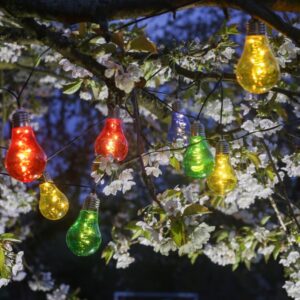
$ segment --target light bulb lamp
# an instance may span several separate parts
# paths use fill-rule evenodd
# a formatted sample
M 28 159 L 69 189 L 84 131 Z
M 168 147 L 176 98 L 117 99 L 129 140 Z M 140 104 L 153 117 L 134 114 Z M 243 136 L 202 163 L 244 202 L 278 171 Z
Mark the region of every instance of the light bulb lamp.
M 63 218 L 67 213 L 69 209 L 69 202 L 67 198 L 56 186 L 48 174 L 44 174 L 45 182 L 39 185 L 40 191 L 39 209 L 41 213 L 46 219 L 51 220 L 58 220 Z
M 265 93 L 277 84 L 280 78 L 280 71 L 278 63 L 270 47 L 268 39 L 266 35 L 266 25 L 257 19 L 252 18 L 247 24 L 247 33 L 245 41 L 243 53 L 237 65 L 236 72 L 237 82 L 247 91 L 251 93 L 258 94 Z
M 172 105 L 172 109 L 173 111 L 172 116 L 171 125 L 168 132 L 167 138 L 170 143 L 175 143 L 179 145 L 185 146 L 189 144 L 188 143 L 190 132 L 190 123 L 188 118 L 180 112 L 181 110 L 181 105 L 180 101 L 176 100 Z
M 72 253 L 78 256 L 88 256 L 93 254 L 99 249 L 102 240 L 100 231 L 99 226 L 99 213 L 98 213 L 100 202 L 96 195 L 92 193 L 88 196 L 84 202 L 82 210 L 80 211 L 79 216 L 73 225 L 69 229 L 66 236 L 66 242 L 68 247 Z
M 22 182 L 31 182 L 41 177 L 45 169 L 47 161 L 47 157 L 43 150 L 38 143 L 35 137 L 35 135 L 29 121 L 29 115 L 24 109 L 18 109 L 13 115 L 13 124 L 11 142 L 5 158 L 5 167 L 10 176 Z
M 235 189 L 238 181 L 234 170 L 230 162 L 229 150 L 229 146 L 228 142 L 223 139 L 218 142 L 216 149 L 215 166 L 212 173 L 210 175 L 207 180 L 207 184 L 210 190 L 215 194 L 220 196 L 224 196 L 229 192 Z
M 95 142 L 94 146 L 96 155 L 107 157 L 112 156 L 115 160 L 119 161 L 123 161 L 126 157 L 128 152 L 128 143 L 123 131 L 122 126 L 122 121 L 119 117 L 119 110 L 115 109 L 109 117 L 105 121 L 104 127 L 98 136 Z
M 191 135 L 188 147 L 184 155 L 183 161 L 184 171 L 186 175 L 195 178 L 205 178 L 212 172 L 214 165 L 214 159 L 212 154 L 210 150 L 206 139 L 204 126 L 198 121 L 197 121 L 192 124 L 191 129 Z

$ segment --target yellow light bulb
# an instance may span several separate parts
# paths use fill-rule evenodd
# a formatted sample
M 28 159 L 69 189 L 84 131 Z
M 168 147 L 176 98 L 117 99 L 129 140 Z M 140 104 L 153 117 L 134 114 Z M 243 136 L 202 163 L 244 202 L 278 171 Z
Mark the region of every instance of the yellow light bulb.
M 217 145 L 217 149 L 215 161 L 215 166 L 213 171 L 207 180 L 207 184 L 210 190 L 217 195 L 223 196 L 227 193 L 235 189 L 237 182 L 237 178 L 234 170 L 230 162 L 229 149 L 229 145 L 225 140 L 221 140 Z
M 257 94 L 265 93 L 275 86 L 280 78 L 280 71 L 278 63 L 270 47 L 268 39 L 265 33 L 265 25 L 256 19 L 251 19 L 248 24 L 247 33 L 243 53 L 237 65 L 236 72 L 237 82 L 246 90 L 252 93 Z
M 69 207 L 69 202 L 66 196 L 57 188 L 53 182 L 46 182 L 41 184 L 40 185 L 40 194 L 39 209 L 41 213 L 46 219 L 53 220 L 58 220 L 64 217 L 68 211 Z

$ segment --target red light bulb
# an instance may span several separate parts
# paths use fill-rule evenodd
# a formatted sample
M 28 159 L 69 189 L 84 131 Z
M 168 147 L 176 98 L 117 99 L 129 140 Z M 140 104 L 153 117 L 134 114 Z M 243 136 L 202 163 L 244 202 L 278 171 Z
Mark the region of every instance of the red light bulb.
M 10 176 L 22 182 L 30 182 L 35 180 L 42 176 L 46 166 L 47 157 L 43 150 L 37 142 L 32 128 L 29 124 L 29 116 L 27 112 L 23 110 L 19 110 L 13 114 L 13 121 L 12 136 L 10 145 L 7 153 L 5 159 L 5 166 Z
M 121 119 L 117 118 L 106 118 L 105 125 L 103 129 L 96 139 L 94 148 L 97 155 L 105 156 L 106 157 L 111 155 L 115 160 L 121 161 L 125 159 L 127 155 L 128 151 L 128 144 L 122 128 L 122 123 Z

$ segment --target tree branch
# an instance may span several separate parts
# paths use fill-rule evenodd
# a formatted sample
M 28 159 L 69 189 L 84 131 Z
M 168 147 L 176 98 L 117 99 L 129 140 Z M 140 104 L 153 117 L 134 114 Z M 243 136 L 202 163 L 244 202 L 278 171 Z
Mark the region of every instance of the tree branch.
M 153 201 L 157 203 L 159 207 L 163 208 L 161 204 L 156 195 L 156 193 L 154 185 L 151 179 L 147 175 L 142 155 L 144 151 L 143 147 L 143 143 L 141 131 L 139 108 L 136 96 L 136 92 L 137 91 L 133 90 L 131 99 L 134 110 L 134 117 L 136 128 L 137 139 L 138 159 L 139 159 L 142 171 L 142 176 Z
M 178 7 L 183 7 L 187 8 L 203 6 L 219 6 L 223 8 L 230 8 L 243 9 L 250 4 L 254 7 L 261 6 L 262 1 L 258 0 L 240 1 L 231 0 L 227 1 L 217 0 L 189 1 L 191 0 L 175 0 L 171 1 L 165 0 L 160 1 L 154 0 L 146 0 L 142 1 L 138 0 L 58 0 L 54 1 L 50 0 L 1 0 L 0 6 L 16 14 L 21 17 L 39 17 L 51 20 L 57 20 L 74 23 L 83 22 L 95 22 L 104 17 L 108 19 L 122 19 L 135 18 L 141 16 L 147 16 L 167 10 L 174 11 Z M 265 0 L 264 5 L 271 10 L 284 11 L 300 12 L 300 3 L 296 0 Z
M 300 30 L 283 21 L 280 17 L 273 12 L 273 10 L 284 11 L 300 12 L 300 2 L 296 0 L 265 0 L 263 3 L 259 0 L 230 0 L 226 1 L 220 0 L 202 0 L 197 1 L 185 0 L 175 0 L 171 1 L 165 0 L 160 1 L 154 0 L 146 0 L 142 1 L 138 0 L 58 0 L 54 1 L 48 0 L 1 0 L 0 7 L 1 8 L 22 18 L 35 17 L 52 20 L 57 20 L 69 23 L 87 22 L 102 23 L 112 19 L 123 19 L 136 18 L 141 16 L 145 16 L 149 17 L 169 12 L 174 12 L 180 8 L 187 8 L 199 6 L 218 6 L 222 8 L 228 7 L 242 10 L 258 18 L 267 23 L 272 27 L 292 39 L 299 45 L 300 43 Z

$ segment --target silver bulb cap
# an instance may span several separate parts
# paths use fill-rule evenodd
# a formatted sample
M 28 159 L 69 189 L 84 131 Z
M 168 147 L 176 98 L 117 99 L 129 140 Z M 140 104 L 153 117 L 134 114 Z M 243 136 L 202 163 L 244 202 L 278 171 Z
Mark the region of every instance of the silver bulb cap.
M 199 121 L 196 121 L 192 123 L 191 128 L 191 136 L 201 136 L 205 137 L 206 136 L 205 133 L 205 128 L 203 124 Z
M 114 107 L 110 112 L 109 110 L 108 118 L 119 118 L 120 116 L 120 108 L 118 107 Z
M 265 35 L 266 31 L 266 25 L 262 22 L 261 21 L 254 18 L 251 18 L 247 23 L 247 35 Z
M 47 182 L 53 182 L 53 181 L 49 173 L 48 172 L 44 172 L 43 175 L 44 181 Z
M 85 200 L 82 208 L 83 210 L 87 210 L 98 211 L 100 204 L 100 200 L 95 193 L 91 193 Z
M 175 112 L 179 113 L 181 111 L 182 107 L 181 102 L 178 100 L 177 100 L 173 102 L 172 105 L 172 110 Z
M 230 150 L 229 143 L 225 140 L 220 140 L 217 145 L 216 148 L 216 153 L 219 154 L 229 154 Z
M 12 117 L 13 127 L 21 127 L 28 126 L 30 125 L 29 118 L 29 113 L 23 109 L 18 109 L 13 115 Z

